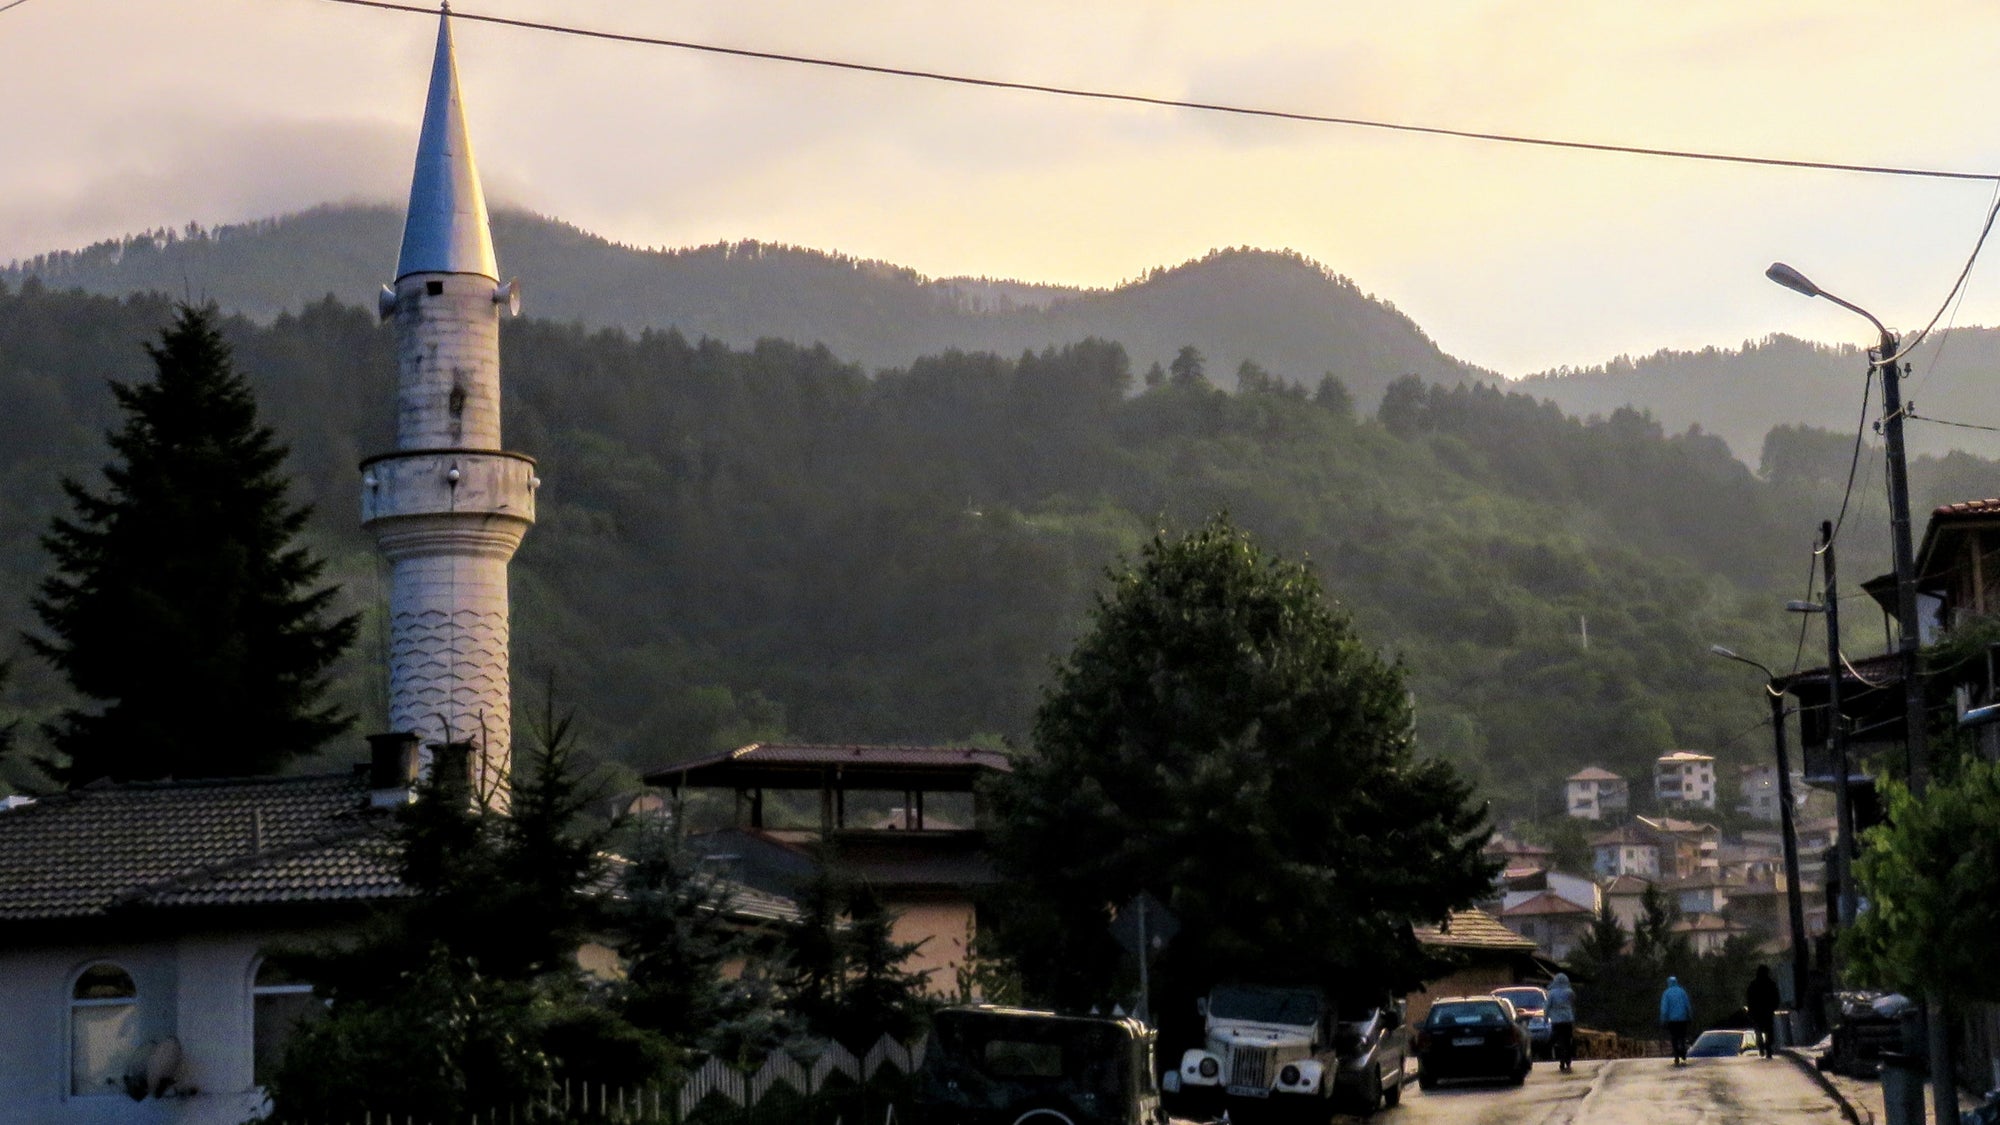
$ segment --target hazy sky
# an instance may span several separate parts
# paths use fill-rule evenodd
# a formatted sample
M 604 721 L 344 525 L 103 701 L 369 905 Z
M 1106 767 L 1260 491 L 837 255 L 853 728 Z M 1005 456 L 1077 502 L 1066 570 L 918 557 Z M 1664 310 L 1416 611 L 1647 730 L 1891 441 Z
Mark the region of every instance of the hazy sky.
M 1228 245 L 1297 249 L 1398 305 L 1455 355 L 1512 375 L 1668 347 L 1730 346 L 1774 331 L 1860 344 L 1870 333 L 1856 317 L 1773 287 L 1760 271 L 1778 257 L 1905 330 L 1927 321 L 1964 261 L 1994 196 L 1993 186 L 1599 156 L 973 89 L 573 38 L 460 21 L 457 50 L 476 151 L 492 200 L 530 207 L 623 242 L 660 247 L 754 238 L 889 260 L 934 276 L 979 275 L 1102 287 Z M 2000 172 L 2000 4 L 1754 0 L 1339 3 L 1165 0 L 821 0 L 460 0 L 459 11 L 1015 80 L 1479 130 L 1851 162 Z M 28 0 L 0 22 L 0 261 L 161 225 L 237 222 L 337 200 L 399 200 L 406 194 L 435 20 L 315 0 Z M 1958 324 L 2000 324 L 2000 265 L 1976 270 Z

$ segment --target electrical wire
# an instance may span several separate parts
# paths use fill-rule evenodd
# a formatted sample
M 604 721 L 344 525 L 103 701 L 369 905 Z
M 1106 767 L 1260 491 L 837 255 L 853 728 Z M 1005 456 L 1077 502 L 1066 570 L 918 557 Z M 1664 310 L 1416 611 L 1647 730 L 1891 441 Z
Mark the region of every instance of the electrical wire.
M 1316 124 L 1326 124 L 1547 148 L 1759 166 L 1935 179 L 2000 183 L 2000 174 L 1754 156 L 1497 133 L 1154 96 L 981 77 L 598 30 L 560 24 L 454 11 L 455 19 L 633 44 L 664 47 L 712 54 L 978 87 Z M 378 0 L 328 0 L 357 7 L 435 16 L 438 8 Z
M 2000 212 L 2000 193 L 1996 193 L 1996 200 L 1989 209 L 1984 225 L 1964 266 L 1938 310 L 1927 325 L 1912 338 L 1904 343 L 1893 356 L 1883 357 L 1884 364 L 1901 360 L 1922 342 L 1950 306 L 1963 287 Z
M 1851 662 L 1843 650 L 1840 654 L 1840 662 L 1847 672 L 1864 685 L 1871 688 L 1881 689 L 1889 685 L 1889 681 L 1880 681 L 1872 680 L 1858 671 Z
M 1906 419 L 1960 428 L 1992 432 L 2000 432 L 2000 426 L 1987 425 L 1945 420 L 1916 414 L 1910 409 L 1906 409 L 1902 412 Z
M 1936 371 L 1956 320 L 1969 289 L 1964 284 L 1965 279 L 1963 274 L 1956 289 L 1956 302 L 1949 297 L 1946 303 L 1951 306 L 1951 313 L 1944 334 L 1935 348 L 1922 375 L 1911 381 L 1912 388 L 1919 382 L 1927 389 L 1930 385 L 1929 379 Z M 1992 213 L 2000 210 L 2000 185 L 1996 185 L 1994 197 L 1989 207 L 1989 217 L 1987 221 L 1987 230 L 1992 226 Z M 1975 245 L 1973 257 L 1977 256 L 1979 248 Z M 1982 230 L 1981 241 L 1986 237 Z
M 1802 663 L 1804 646 L 1806 638 L 1809 615 L 1801 615 L 1800 628 L 1790 675 L 1797 674 Z M 1813 584 L 1822 548 L 1811 551 L 1803 600 L 1812 600 Z M 1769 691 L 1769 683 L 1765 686 Z
M 0 13 L 4 13 L 22 5 L 29 0 L 9 0 L 11 1 L 0 6 Z
M 1815 549 L 1815 557 L 1836 542 L 1844 522 L 1852 495 L 1865 434 L 1869 428 L 1867 414 L 1876 369 L 1872 364 L 1864 378 L 1864 393 L 1845 487 L 1842 502 L 1831 532 L 1825 543 Z

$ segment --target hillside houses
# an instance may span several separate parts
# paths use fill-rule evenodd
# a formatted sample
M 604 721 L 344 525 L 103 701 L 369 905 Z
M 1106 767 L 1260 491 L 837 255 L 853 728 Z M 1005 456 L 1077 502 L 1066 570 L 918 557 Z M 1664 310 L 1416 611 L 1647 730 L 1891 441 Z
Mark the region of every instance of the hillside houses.
M 1655 796 L 1663 806 L 1698 807 L 1713 810 L 1717 804 L 1715 761 L 1713 756 L 1690 751 L 1678 751 L 1659 757 L 1655 764 Z
M 1789 948 L 1785 881 L 1777 832 L 1758 829 L 1727 837 L 1716 825 L 1666 816 L 1633 816 L 1588 838 L 1591 859 L 1589 871 L 1564 871 L 1549 851 L 1506 839 L 1488 848 L 1488 855 L 1504 864 L 1487 910 L 1514 933 L 1535 942 L 1540 955 L 1562 962 L 1574 954 L 1600 912 L 1607 912 L 1628 935 L 1640 925 L 1649 893 L 1660 897 L 1677 916 L 1672 928 L 1697 955 L 1718 952 L 1733 938 L 1753 937 L 1770 953 Z M 1833 844 L 1832 824 L 1815 821 L 1801 826 L 1800 856 L 1813 856 L 1812 876 L 1800 880 L 1809 936 L 1824 932 L 1826 919 L 1822 853 Z
M 1629 784 L 1623 777 L 1593 765 L 1571 775 L 1565 780 L 1565 810 L 1570 817 L 1597 821 L 1622 815 L 1629 807 Z

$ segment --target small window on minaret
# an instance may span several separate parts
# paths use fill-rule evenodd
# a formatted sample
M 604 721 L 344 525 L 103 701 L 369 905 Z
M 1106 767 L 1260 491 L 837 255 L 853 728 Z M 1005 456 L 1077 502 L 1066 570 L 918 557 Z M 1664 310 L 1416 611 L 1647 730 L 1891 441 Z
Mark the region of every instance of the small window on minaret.
M 444 287 L 442 281 L 438 280 L 426 281 L 426 293 L 431 296 L 437 296 L 442 295 Z

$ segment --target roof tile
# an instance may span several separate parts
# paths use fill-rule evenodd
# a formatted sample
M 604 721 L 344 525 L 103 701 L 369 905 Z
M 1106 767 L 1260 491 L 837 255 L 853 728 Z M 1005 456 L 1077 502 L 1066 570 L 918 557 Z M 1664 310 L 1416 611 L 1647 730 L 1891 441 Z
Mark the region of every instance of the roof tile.
M 188 887 L 228 876 L 212 893 L 246 895 L 245 901 L 292 901 L 308 886 L 314 871 L 297 857 L 329 842 L 379 830 L 389 818 L 367 814 L 365 782 L 350 774 L 301 777 L 121 784 L 88 787 L 0 812 L 0 921 L 86 917 L 176 886 Z

